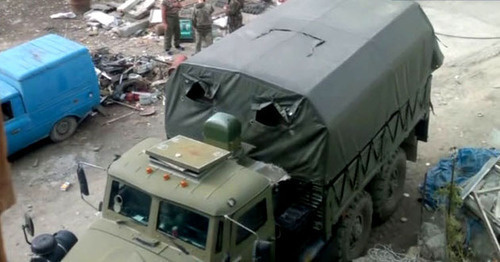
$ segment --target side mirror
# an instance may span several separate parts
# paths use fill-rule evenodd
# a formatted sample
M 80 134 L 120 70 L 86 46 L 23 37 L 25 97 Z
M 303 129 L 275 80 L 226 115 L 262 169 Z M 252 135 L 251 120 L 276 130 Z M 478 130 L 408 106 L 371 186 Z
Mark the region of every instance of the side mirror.
M 272 261 L 272 243 L 268 241 L 261 240 L 257 240 L 254 242 L 253 251 L 253 261 L 256 262 L 268 262 Z
M 77 173 L 80 190 L 81 194 L 87 196 L 89 195 L 89 192 L 88 185 L 85 172 L 82 166 L 79 164 L 77 168 Z
M 27 233 L 28 234 L 32 237 L 34 236 L 35 231 L 33 221 L 31 217 L 28 213 L 25 213 L 24 216 L 24 223 L 22 226 L 23 231 L 26 243 L 27 242 L 30 246 L 32 242 L 28 241 Z
M 79 163 L 77 167 L 77 175 L 80 188 L 81 198 L 83 201 L 96 210 L 100 212 L 102 209 L 102 205 L 101 202 L 98 208 L 97 208 L 86 200 L 83 196 L 89 196 L 89 192 L 87 180 L 85 172 L 82 166 L 82 163 Z M 95 167 L 100 168 L 100 167 L 93 165 L 91 166 Z

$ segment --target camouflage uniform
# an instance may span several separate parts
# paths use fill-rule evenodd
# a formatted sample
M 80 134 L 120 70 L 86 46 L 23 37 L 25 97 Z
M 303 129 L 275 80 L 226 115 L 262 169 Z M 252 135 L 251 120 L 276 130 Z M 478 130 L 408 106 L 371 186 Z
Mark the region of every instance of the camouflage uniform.
M 211 15 L 214 11 L 214 9 L 211 5 L 203 3 L 198 3 L 195 7 L 192 14 L 193 26 L 195 30 L 196 36 L 196 54 L 201 50 L 202 41 L 206 41 L 207 47 L 213 43 L 212 28 L 212 20 Z
M 227 22 L 229 30 L 229 33 L 232 33 L 243 25 L 242 21 L 243 19 L 241 11 L 242 11 L 243 7 L 243 0 L 229 0 L 228 7 L 226 10 L 226 14 L 228 17 L 228 22 Z
M 166 16 L 167 26 L 167 30 L 165 30 L 164 45 L 165 50 L 170 50 L 172 43 L 172 36 L 174 39 L 174 47 L 180 47 L 180 29 L 179 16 L 179 12 L 181 8 L 174 5 L 177 1 L 175 0 L 162 0 L 162 6 L 167 9 Z

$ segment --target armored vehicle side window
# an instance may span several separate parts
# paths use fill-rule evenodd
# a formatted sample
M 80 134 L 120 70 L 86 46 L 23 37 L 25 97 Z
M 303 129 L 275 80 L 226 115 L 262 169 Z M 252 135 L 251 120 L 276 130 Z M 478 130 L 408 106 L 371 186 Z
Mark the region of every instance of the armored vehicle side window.
M 108 208 L 120 214 L 130 218 L 139 223 L 146 226 L 149 220 L 150 209 L 152 198 L 147 194 L 137 189 L 131 187 L 123 183 L 117 181 L 113 181 L 112 184 L 110 199 Z
M 2 103 L 1 107 L 2 107 L 3 120 L 4 122 L 8 121 L 14 117 L 11 105 L 11 101 Z
M 238 219 L 238 223 L 239 222 L 247 227 L 253 231 L 257 231 L 260 227 L 264 225 L 267 220 L 267 213 L 266 200 L 264 199 L 250 209 Z M 236 244 L 240 243 L 244 240 L 249 237 L 251 233 L 247 230 L 239 226 L 238 225 L 236 240 Z
M 161 232 L 202 249 L 205 249 L 206 245 L 209 222 L 208 218 L 204 216 L 168 202 L 161 202 L 160 205 L 159 215 L 157 229 Z

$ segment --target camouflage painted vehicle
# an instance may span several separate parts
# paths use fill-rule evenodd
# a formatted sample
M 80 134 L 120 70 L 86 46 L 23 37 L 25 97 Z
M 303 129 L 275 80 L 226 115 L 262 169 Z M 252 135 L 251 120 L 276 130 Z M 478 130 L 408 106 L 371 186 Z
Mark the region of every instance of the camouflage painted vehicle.
M 373 218 L 381 222 L 390 217 L 401 198 L 406 172 L 406 160 L 416 160 L 417 140 L 426 141 L 429 121 L 431 74 L 443 62 L 431 25 L 418 4 L 408 1 L 370 0 L 317 0 L 313 1 L 292 1 L 272 10 L 181 64 L 167 83 L 165 121 L 168 140 L 148 139 L 133 147 L 110 166 L 101 219 L 92 225 L 65 257 L 64 261 L 303 261 L 328 259 L 349 260 L 362 254 L 367 243 Z M 79 175 L 83 195 L 88 194 L 84 174 L 80 168 Z

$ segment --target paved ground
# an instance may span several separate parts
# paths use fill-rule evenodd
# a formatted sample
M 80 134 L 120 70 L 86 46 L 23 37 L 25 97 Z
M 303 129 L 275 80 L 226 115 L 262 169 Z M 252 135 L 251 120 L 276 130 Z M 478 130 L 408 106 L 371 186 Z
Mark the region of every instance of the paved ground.
M 370 243 L 390 244 L 397 250 L 404 250 L 416 243 L 421 216 L 417 188 L 427 168 L 426 163 L 433 164 L 448 153 L 448 149 L 453 146 L 500 147 L 500 119 L 495 115 L 500 106 L 497 102 L 500 96 L 500 39 L 478 40 L 439 36 L 446 59 L 444 66 L 435 73 L 432 96 L 435 114 L 431 119 L 430 141 L 421 145 L 417 163 L 409 163 L 406 190 L 409 194 L 391 220 L 373 230 Z M 103 126 L 106 119 L 99 115 L 88 119 L 82 124 L 74 137 L 62 143 L 54 144 L 44 141 L 31 147 L 12 158 L 13 177 L 17 196 L 17 204 L 2 215 L 3 234 L 10 261 L 26 261 L 29 250 L 21 233 L 22 214 L 31 208 L 38 233 L 51 232 L 67 227 L 78 235 L 96 218 L 95 211 L 79 199 L 78 185 L 65 192 L 60 191 L 59 186 L 65 181 L 76 182 L 75 176 L 76 162 L 81 160 L 107 167 L 115 154 L 120 154 L 142 139 L 151 136 L 164 137 L 162 106 L 160 101 L 156 106 L 159 113 L 151 117 L 132 116 L 122 121 Z M 18 0 L 0 1 L 0 9 L 4 10 L 0 23 L 0 50 L 4 49 L 48 32 L 58 33 L 85 44 L 92 49 L 105 46 L 110 47 L 112 51 L 130 54 L 161 54 L 161 43 L 156 40 L 140 38 L 126 39 L 114 38 L 105 32 L 95 36 L 89 36 L 82 19 L 53 21 L 48 18 L 49 14 L 69 10 L 65 0 L 42 0 L 38 1 Z M 486 37 L 500 36 L 500 17 L 496 12 L 500 7 L 500 2 L 486 1 L 477 2 L 456 1 L 422 1 L 423 8 L 438 32 L 451 35 Z M 105 179 L 104 172 L 87 170 L 92 196 L 89 201 L 96 204 L 102 195 Z M 109 110 L 116 116 L 129 112 L 126 108 L 113 107 Z M 407 217 L 409 222 L 401 223 L 400 217 Z

